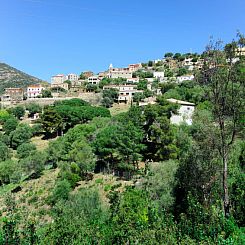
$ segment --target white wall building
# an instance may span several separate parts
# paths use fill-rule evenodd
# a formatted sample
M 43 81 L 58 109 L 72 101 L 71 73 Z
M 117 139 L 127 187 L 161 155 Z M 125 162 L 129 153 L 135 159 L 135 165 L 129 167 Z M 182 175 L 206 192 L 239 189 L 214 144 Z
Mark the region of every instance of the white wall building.
M 172 124 L 176 124 L 178 125 L 184 122 L 189 125 L 193 124 L 192 123 L 192 117 L 194 112 L 195 106 L 195 104 L 193 103 L 188 102 L 184 101 L 178 100 L 172 98 L 166 100 L 172 103 L 175 103 L 181 106 L 180 107 L 178 110 L 178 114 L 177 115 L 173 114 L 172 115 L 170 119 L 170 121 Z
M 127 78 L 132 78 L 132 74 L 134 74 L 126 68 L 125 70 L 120 69 L 118 70 L 113 70 L 109 71 L 109 78 L 124 78 L 129 79 Z
M 79 78 L 80 77 L 76 74 L 71 73 L 67 75 L 67 80 L 73 81 L 77 81 Z
M 100 81 L 100 78 L 97 76 L 92 76 L 88 78 L 88 83 L 94 85 L 98 85 Z
M 194 80 L 194 75 L 185 75 L 183 76 L 177 77 L 177 82 L 182 83 L 180 82 L 186 81 L 190 80 L 188 81 Z
M 57 74 L 59 75 L 52 76 L 51 80 L 51 84 L 59 84 L 63 83 L 66 79 L 66 76 L 62 74 Z
M 128 103 L 132 101 L 135 93 L 143 93 L 143 90 L 138 90 L 136 89 L 137 85 L 106 85 L 108 86 L 104 86 L 103 89 L 104 90 L 114 88 L 112 89 L 117 89 L 119 91 L 118 102 L 123 102 Z
M 39 96 L 41 96 L 42 92 L 42 90 L 46 89 L 43 87 L 41 86 L 43 85 L 37 84 L 35 85 L 31 85 L 27 87 L 27 97 L 30 98 L 35 98 Z
M 162 81 L 164 78 L 164 72 L 163 71 L 159 72 L 161 71 L 155 71 L 153 74 L 154 78 L 159 79 L 157 80 Z
M 138 83 L 139 83 L 139 78 L 128 78 L 127 81 L 127 83 L 133 83 L 131 84 Z

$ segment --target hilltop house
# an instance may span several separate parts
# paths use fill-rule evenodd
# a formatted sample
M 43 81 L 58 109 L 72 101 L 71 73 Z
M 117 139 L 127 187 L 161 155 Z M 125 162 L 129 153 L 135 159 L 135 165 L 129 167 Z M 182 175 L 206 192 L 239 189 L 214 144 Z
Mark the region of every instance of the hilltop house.
M 108 76 L 110 78 L 124 78 L 129 79 L 127 78 L 132 78 L 133 72 L 128 68 L 113 68 L 112 63 L 109 67 L 109 71 Z
M 140 63 L 136 64 L 130 64 L 129 63 L 128 68 L 130 72 L 134 72 L 142 68 L 142 64 Z
M 41 96 L 42 92 L 42 90 L 46 89 L 40 84 L 35 84 L 37 85 L 31 85 L 27 87 L 27 97 L 30 98 L 35 98 Z
M 94 85 L 98 85 L 101 79 L 100 80 L 99 76 L 92 76 L 88 78 L 88 83 Z
M 52 76 L 51 79 L 51 84 L 61 84 L 66 80 L 66 76 L 62 74 L 57 74 L 59 75 Z
M 72 81 L 70 82 L 76 81 L 80 78 L 79 77 L 77 74 L 69 73 L 71 74 L 68 74 L 66 78 L 68 78 L 66 79 Z
M 93 76 L 93 72 L 91 71 L 86 71 L 82 72 L 85 78 L 89 78 L 89 77 Z
M 177 77 L 177 82 L 181 83 L 181 82 L 185 81 L 189 81 L 194 80 L 194 75 L 185 75 L 183 76 Z
M 139 83 L 139 78 L 128 78 L 127 81 L 128 84 L 132 84 Z
M 51 81 L 51 88 L 62 88 L 66 90 L 70 89 L 69 88 L 69 86 L 66 82 L 65 84 L 64 81 L 67 80 L 67 76 L 66 76 L 62 74 L 57 74 L 59 75 L 52 76 Z M 75 74 L 71 74 L 69 75 L 73 75 Z
M 153 74 L 154 78 L 155 78 L 160 81 L 162 81 L 164 78 L 164 72 L 162 71 L 155 71 Z
M 172 98 L 166 100 L 171 103 L 175 103 L 179 105 L 181 107 L 178 109 L 178 113 L 177 115 L 173 114 L 172 115 L 170 119 L 171 123 L 179 125 L 181 123 L 185 122 L 186 124 L 191 125 L 192 123 L 192 118 L 194 111 L 195 108 L 195 104 L 194 103 L 178 100 Z
M 21 88 L 7 88 L 6 87 L 5 92 L 1 97 L 1 100 L 4 101 L 22 101 L 24 96 L 24 90 Z
M 104 90 L 114 88 L 112 89 L 117 89 L 119 91 L 118 102 L 130 103 L 133 99 L 134 94 L 137 93 L 143 93 L 143 90 L 138 90 L 136 89 L 137 85 L 106 85 L 108 86 L 104 86 L 103 89 Z

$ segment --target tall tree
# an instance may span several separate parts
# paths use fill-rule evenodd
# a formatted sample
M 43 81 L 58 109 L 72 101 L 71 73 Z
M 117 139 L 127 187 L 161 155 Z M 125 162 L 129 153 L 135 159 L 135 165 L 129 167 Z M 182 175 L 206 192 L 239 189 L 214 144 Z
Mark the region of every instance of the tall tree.
M 245 80 L 244 72 L 245 66 L 244 57 L 240 57 L 239 62 L 233 62 L 236 54 L 236 46 L 234 42 L 226 47 L 225 52 L 220 42 L 213 42 L 211 41 L 205 53 L 205 62 L 206 66 L 204 67 L 200 81 L 208 86 L 209 90 L 209 99 L 213 105 L 214 126 L 217 126 L 219 132 L 217 148 L 221 157 L 223 166 L 222 170 L 223 176 L 223 203 L 225 216 L 228 216 L 230 211 L 230 207 L 228 187 L 228 163 L 230 150 L 236 137 L 238 137 L 243 127 L 241 118 L 245 104 L 245 88 L 244 90 Z

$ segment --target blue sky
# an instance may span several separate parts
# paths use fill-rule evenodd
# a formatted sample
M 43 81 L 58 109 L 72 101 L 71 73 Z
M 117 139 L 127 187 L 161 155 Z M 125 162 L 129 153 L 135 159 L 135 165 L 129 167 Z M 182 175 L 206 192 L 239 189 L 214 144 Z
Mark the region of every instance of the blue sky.
M 110 63 L 118 67 L 133 63 L 160 58 L 167 52 L 202 52 L 208 42 L 210 35 L 228 42 L 235 38 L 237 29 L 245 33 L 245 0 L 120 0 L 0 0 L 0 60 L 30 74 L 49 81 L 51 76 L 60 73 L 79 73 L 84 70 L 92 70 L 96 72 L 107 69 Z

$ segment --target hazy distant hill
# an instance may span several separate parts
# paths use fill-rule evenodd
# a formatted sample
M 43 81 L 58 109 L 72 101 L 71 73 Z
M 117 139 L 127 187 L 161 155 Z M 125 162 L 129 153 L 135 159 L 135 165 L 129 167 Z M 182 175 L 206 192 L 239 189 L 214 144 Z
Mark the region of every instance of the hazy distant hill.
M 0 94 L 2 94 L 3 93 L 5 88 L 13 87 L 17 87 L 26 88 L 28 85 L 42 83 L 47 83 L 35 77 L 29 75 L 10 66 L 4 63 L 0 63 Z

